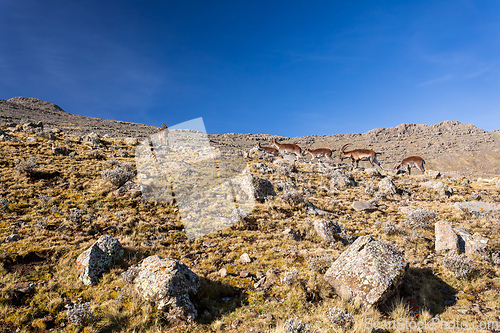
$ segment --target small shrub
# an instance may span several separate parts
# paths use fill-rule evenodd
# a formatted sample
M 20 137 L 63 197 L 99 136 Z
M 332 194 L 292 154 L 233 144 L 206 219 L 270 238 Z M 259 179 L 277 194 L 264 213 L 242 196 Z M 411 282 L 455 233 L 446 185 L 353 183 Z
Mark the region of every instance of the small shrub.
M 106 166 L 110 168 L 115 166 L 118 165 L 119 165 L 119 161 L 112 159 L 114 160 L 109 160 L 106 162 Z
M 292 206 L 295 206 L 300 204 L 304 202 L 305 201 L 303 196 L 301 192 L 295 189 L 290 188 L 286 188 L 278 196 L 280 200 Z
M 2 211 L 7 210 L 10 204 L 11 203 L 9 199 L 5 198 L 3 198 L 0 194 L 0 211 Z
M 90 302 L 83 303 L 79 300 L 78 302 L 75 302 L 71 305 L 65 305 L 67 316 L 68 322 L 75 325 L 80 326 L 84 326 L 91 325 L 95 323 L 99 320 L 98 316 L 95 314 L 90 306 Z
M 347 328 L 351 326 L 354 320 L 353 316 L 349 313 L 342 310 L 336 307 L 334 307 L 325 313 L 331 322 L 336 325 Z
M 122 272 L 121 276 L 125 283 L 132 284 L 137 276 L 140 270 L 141 269 L 137 266 L 133 265 L 134 266 L 130 266 L 127 271 Z
M 283 333 L 307 333 L 311 332 L 311 330 L 308 324 L 304 324 L 302 320 L 300 320 L 297 318 L 290 318 L 285 322 L 284 329 Z
M 473 275 L 477 270 L 476 266 L 473 260 L 469 258 L 465 255 L 460 255 L 453 253 L 443 259 L 443 264 L 448 270 L 452 271 L 456 278 L 462 280 L 467 279 Z
M 25 173 L 29 175 L 31 175 L 35 173 L 38 166 L 37 162 L 37 158 L 34 156 L 32 156 L 28 158 L 28 159 L 24 161 L 16 160 L 16 163 L 15 170 L 21 173 Z
M 400 230 L 399 229 L 396 225 L 395 223 L 391 222 L 387 222 L 382 228 L 382 229 L 387 235 L 391 235 L 394 234 L 399 233 Z
M 83 210 L 75 208 L 73 208 L 72 210 L 71 208 L 69 215 L 68 214 L 68 219 L 77 224 L 79 224 L 83 222 L 84 212 Z
M 122 186 L 123 184 L 134 177 L 134 174 L 130 171 L 125 170 L 118 166 L 116 166 L 112 169 L 108 170 L 104 170 L 101 174 L 102 179 L 110 182 L 114 185 L 118 187 Z
M 297 280 L 299 275 L 299 271 L 295 268 L 294 268 L 290 271 L 285 273 L 284 275 L 285 276 L 281 278 L 281 282 L 285 285 L 291 285 Z
M 306 259 L 308 263 L 308 267 L 309 269 L 319 273 L 322 274 L 328 269 L 335 260 L 335 258 L 332 254 L 326 253 L 324 253 L 324 254 L 316 256 L 311 256 Z
M 406 219 L 408 224 L 414 229 L 419 228 L 433 227 L 433 223 L 434 223 L 437 217 L 437 216 L 436 212 L 428 210 L 428 209 L 423 208 L 421 209 L 417 209 L 412 212 L 408 215 Z
M 48 208 L 49 206 L 49 202 L 51 198 L 51 196 L 49 195 L 41 194 L 37 196 L 40 201 L 40 203 L 43 208 Z

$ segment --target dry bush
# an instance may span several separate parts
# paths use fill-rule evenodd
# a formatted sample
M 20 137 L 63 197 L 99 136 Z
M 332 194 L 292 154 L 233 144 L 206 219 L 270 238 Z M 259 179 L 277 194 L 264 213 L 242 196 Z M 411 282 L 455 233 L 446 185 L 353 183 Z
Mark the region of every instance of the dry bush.
M 448 270 L 452 271 L 456 278 L 463 280 L 470 278 L 477 271 L 477 267 L 473 260 L 463 254 L 459 255 L 454 252 L 443 259 L 443 264 Z

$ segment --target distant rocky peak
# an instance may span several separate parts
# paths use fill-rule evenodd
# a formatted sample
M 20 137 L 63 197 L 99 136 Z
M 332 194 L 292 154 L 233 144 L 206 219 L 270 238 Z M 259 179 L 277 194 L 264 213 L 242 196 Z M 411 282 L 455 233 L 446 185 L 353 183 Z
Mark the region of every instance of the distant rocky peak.
M 18 97 L 14 97 L 9 99 L 6 101 L 12 104 L 17 104 L 32 109 L 37 109 L 45 111 L 53 111 L 66 113 L 64 110 L 57 105 L 52 103 L 41 100 L 36 98 Z

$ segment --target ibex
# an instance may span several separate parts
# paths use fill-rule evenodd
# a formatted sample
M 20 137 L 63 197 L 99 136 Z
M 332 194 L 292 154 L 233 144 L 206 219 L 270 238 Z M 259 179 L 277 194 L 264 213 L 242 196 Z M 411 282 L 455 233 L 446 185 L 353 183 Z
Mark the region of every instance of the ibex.
M 375 162 L 381 169 L 383 169 L 377 159 L 377 154 L 382 154 L 369 149 L 357 149 L 350 151 L 346 152 L 343 150 L 348 146 L 352 144 L 348 143 L 341 148 L 339 157 L 341 161 L 345 158 L 350 158 L 351 160 L 352 166 L 354 166 L 354 162 L 356 162 L 356 167 L 358 167 L 360 161 L 369 161 L 373 167 Z
M 310 154 L 312 158 L 312 159 L 316 159 L 320 160 L 319 158 L 323 156 L 328 158 L 332 161 L 333 161 L 332 154 L 332 150 L 331 150 L 327 148 L 319 148 L 314 150 L 306 149 L 304 151 L 304 156 L 308 154 Z
M 396 172 L 402 168 L 406 168 L 408 172 L 409 176 L 411 173 L 411 166 L 413 166 L 420 170 L 423 173 L 425 173 L 425 169 L 424 166 L 425 162 L 423 158 L 418 156 L 409 156 L 411 157 L 404 158 L 400 163 L 396 163 L 394 166 L 394 172 Z
M 272 141 L 272 145 L 273 145 L 279 150 L 280 154 L 291 153 L 295 154 L 298 158 L 303 157 L 302 151 L 300 147 L 298 145 L 294 144 L 286 143 L 282 144 L 278 143 L 273 137 Z
M 274 155 L 277 156 L 279 155 L 279 152 L 277 148 L 271 147 L 261 146 L 260 142 L 259 142 L 253 147 L 257 149 L 264 150 L 266 152 Z
M 167 144 L 168 142 L 168 135 L 169 131 L 167 126 L 163 123 L 159 123 L 164 127 L 160 129 L 158 133 L 158 137 L 160 145 L 161 144 Z

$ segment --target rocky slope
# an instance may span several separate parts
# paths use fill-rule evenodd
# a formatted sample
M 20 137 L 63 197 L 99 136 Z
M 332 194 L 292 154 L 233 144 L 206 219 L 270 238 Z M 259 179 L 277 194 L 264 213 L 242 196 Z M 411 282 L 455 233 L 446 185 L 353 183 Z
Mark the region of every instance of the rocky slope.
M 335 151 L 337 157 L 341 146 L 346 143 L 353 143 L 352 148 L 369 148 L 382 153 L 379 160 L 385 168 L 392 168 L 394 163 L 409 155 L 420 155 L 426 160 L 428 168 L 435 169 L 445 172 L 473 176 L 496 176 L 500 174 L 500 130 L 487 132 L 470 124 L 463 124 L 457 121 L 445 121 L 434 125 L 411 124 L 403 124 L 390 128 L 377 128 L 365 133 L 339 134 L 328 136 L 323 135 L 319 136 L 314 135 L 293 138 L 279 137 L 267 134 L 243 134 L 231 133 L 210 135 L 211 142 L 218 147 L 230 147 L 248 150 L 259 140 L 263 145 L 270 144 L 272 138 L 278 138 L 286 142 L 293 142 L 303 147 L 312 148 L 327 147 Z M 83 134 L 94 132 L 112 137 L 135 137 L 141 139 L 157 131 L 157 127 L 141 124 L 80 116 L 68 113 L 54 104 L 32 98 L 15 97 L 8 100 L 0 100 L 0 124 L 17 124 L 28 121 L 42 121 L 47 125 L 56 126 L 72 134 Z

